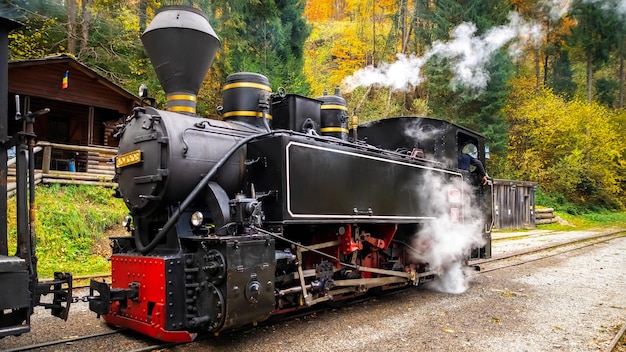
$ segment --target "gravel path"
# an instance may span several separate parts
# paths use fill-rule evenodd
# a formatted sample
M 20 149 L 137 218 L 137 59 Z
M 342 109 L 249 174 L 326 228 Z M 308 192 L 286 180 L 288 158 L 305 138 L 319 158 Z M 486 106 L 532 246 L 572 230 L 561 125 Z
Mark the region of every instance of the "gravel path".
M 171 349 L 174 351 L 380 351 L 604 351 L 621 324 L 626 323 L 626 237 L 532 263 L 482 274 L 475 275 L 467 292 L 457 295 L 414 289 L 344 308 L 332 309 L 318 314 L 263 327 L 256 328 Z M 18 338 L 10 337 L 0 340 L 0 350 L 59 338 L 109 330 L 86 309 L 86 304 L 80 303 L 72 307 L 71 318 L 67 323 L 47 316 L 38 309 L 33 318 L 33 332 Z M 495 256 L 530 248 L 552 242 L 560 242 L 566 237 L 591 235 L 590 231 L 577 233 L 533 232 L 526 237 L 516 233 L 496 234 L 493 247 Z M 131 350 L 138 347 L 129 340 L 111 345 L 107 338 L 93 344 L 93 350 Z M 68 345 L 41 351 L 58 351 L 81 350 Z M 497 239 L 510 236 L 509 240 Z

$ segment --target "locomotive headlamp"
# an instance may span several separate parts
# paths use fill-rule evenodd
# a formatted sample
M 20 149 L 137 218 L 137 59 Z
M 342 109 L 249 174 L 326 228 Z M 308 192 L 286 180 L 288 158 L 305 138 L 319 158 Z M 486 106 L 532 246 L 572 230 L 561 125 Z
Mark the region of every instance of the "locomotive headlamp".
M 201 226 L 203 222 L 204 218 L 202 212 L 196 211 L 191 216 L 191 222 L 192 226 L 197 227 Z
M 122 222 L 122 226 L 123 226 L 128 230 L 126 231 L 130 231 L 130 230 L 132 223 L 132 218 L 130 215 L 126 215 L 123 219 Z

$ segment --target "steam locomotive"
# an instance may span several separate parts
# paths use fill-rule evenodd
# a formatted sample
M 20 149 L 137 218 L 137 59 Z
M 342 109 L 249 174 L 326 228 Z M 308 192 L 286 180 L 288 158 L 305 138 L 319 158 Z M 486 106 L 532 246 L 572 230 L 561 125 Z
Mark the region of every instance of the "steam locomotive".
M 229 75 L 223 87 L 223 105 L 218 109 L 222 120 L 202 118 L 196 115 L 196 95 L 220 43 L 204 14 L 196 10 L 178 6 L 161 8 L 141 38 L 167 96 L 167 111 L 148 106 L 136 108 L 120 130 L 119 152 L 115 160 L 118 193 L 131 211 L 125 222 L 130 235 L 112 238 L 112 284 L 91 280 L 90 309 L 102 316 L 107 323 L 129 328 L 165 341 L 191 341 L 198 332 L 218 333 L 320 303 L 357 297 L 373 289 L 384 290 L 422 284 L 440 274 L 423 255 L 435 239 L 416 241 L 420 232 L 428 232 L 429 225 L 441 219 L 460 224 L 472 221 L 467 213 L 470 208 L 480 209 L 480 248 L 467 248 L 463 257 L 490 257 L 491 187 L 472 184 L 469 172 L 457 169 L 457 153 L 468 146 L 484 151 L 484 137 L 460 126 L 431 118 L 401 117 L 385 119 L 349 129 L 346 102 L 337 92 L 314 99 L 281 91 L 274 93 L 266 76 L 245 71 Z M 434 206 L 435 198 L 444 198 L 443 206 Z
M 119 151 L 115 159 L 117 192 L 130 210 L 124 221 L 128 233 L 112 239 L 111 282 L 90 281 L 89 308 L 110 324 L 129 328 L 163 341 L 190 342 L 200 333 L 219 333 L 325 302 L 351 299 L 371 292 L 417 286 L 439 277 L 445 269 L 437 250 L 437 228 L 461 232 L 461 236 L 480 238 L 461 249 L 454 261 L 490 257 L 492 186 L 473 181 L 472 171 L 458 169 L 458 152 L 473 152 L 484 163 L 484 136 L 455 124 L 426 117 L 393 117 L 357 126 L 348 116 L 346 102 L 338 93 L 314 98 L 272 90 L 269 80 L 258 73 L 240 72 L 228 75 L 223 87 L 223 105 L 218 108 L 221 119 L 208 119 L 196 115 L 196 96 L 220 44 L 205 15 L 196 9 L 172 5 L 159 10 L 141 38 L 167 97 L 167 110 L 159 110 L 149 103 L 135 109 L 119 128 Z M 0 297 L 16 296 L 0 313 L 0 327 L 9 326 L 3 335 L 27 332 L 23 324 L 15 331 L 10 325 L 27 320 L 38 301 L 36 267 L 23 264 L 30 259 L 28 248 L 16 258 L 0 252 Z M 60 273 L 56 283 L 45 287 L 55 295 L 51 308 L 56 315 L 66 318 L 71 300 L 71 275 Z M 19 279 L 19 293 L 6 291 L 5 281 Z M 19 149 L 24 154 L 31 139 L 26 131 Z

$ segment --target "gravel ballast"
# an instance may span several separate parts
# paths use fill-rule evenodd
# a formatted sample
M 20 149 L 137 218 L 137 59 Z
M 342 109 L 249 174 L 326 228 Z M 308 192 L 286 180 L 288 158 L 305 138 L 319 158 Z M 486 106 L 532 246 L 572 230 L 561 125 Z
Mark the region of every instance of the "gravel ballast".
M 619 324 L 626 324 L 626 237 L 611 241 L 526 264 L 474 275 L 467 291 L 461 294 L 450 294 L 420 289 L 412 289 L 343 308 L 338 308 L 272 325 L 258 327 L 170 349 L 174 351 L 365 351 L 604 351 L 619 328 Z M 0 340 L 0 350 L 61 338 L 109 330 L 107 326 L 86 309 L 86 303 L 74 304 L 68 323 L 49 317 L 39 307 L 32 321 L 32 332 L 21 337 L 9 337 Z M 495 256 L 561 241 L 572 236 L 585 236 L 593 233 L 587 231 L 578 233 L 538 232 L 514 234 L 497 234 L 492 248 Z M 121 338 L 117 335 L 94 345 L 92 350 L 131 350 L 137 347 L 131 342 L 115 343 Z M 81 350 L 70 345 L 44 349 L 42 351 L 62 351 Z

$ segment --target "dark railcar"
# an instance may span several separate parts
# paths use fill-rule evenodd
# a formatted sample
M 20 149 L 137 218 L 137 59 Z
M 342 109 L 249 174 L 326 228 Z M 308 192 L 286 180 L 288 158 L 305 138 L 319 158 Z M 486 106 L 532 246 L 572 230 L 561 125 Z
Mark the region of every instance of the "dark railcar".
M 260 74 L 245 72 L 229 75 L 224 86 L 224 105 L 217 109 L 224 121 L 211 120 L 195 116 L 195 96 L 198 90 L 197 80 L 184 81 L 177 77 L 205 77 L 206 66 L 193 64 L 204 55 L 212 56 L 200 61 L 212 62 L 218 40 L 202 13 L 178 5 L 160 10 L 142 37 L 168 97 L 168 112 L 150 107 L 137 108 L 122 130 L 116 172 L 120 195 L 129 207 L 128 235 L 113 238 L 112 284 L 92 281 L 90 308 L 112 324 L 130 328 L 166 341 L 190 341 L 200 332 L 218 333 L 327 301 L 353 298 L 376 288 L 382 290 L 418 285 L 437 277 L 439 268 L 431 267 L 424 254 L 433 248 L 432 227 L 443 220 L 452 228 L 473 221 L 466 210 L 482 208 L 480 228 L 473 228 L 480 240 L 461 251 L 459 260 L 490 257 L 490 185 L 473 184 L 470 171 L 458 169 L 458 152 L 476 153 L 484 163 L 484 138 L 477 133 L 444 121 L 420 117 L 390 118 L 366 124 L 349 131 L 346 103 L 337 92 L 314 99 L 293 94 L 273 93 L 269 80 Z M 201 54 L 189 50 L 202 46 Z M 443 203 L 435 207 L 435 198 Z
M 0 16 L 0 210 L 0 338 L 12 335 L 20 335 L 30 331 L 30 318 L 36 306 L 43 306 L 51 310 L 53 315 L 66 320 L 71 302 L 72 286 L 72 276 L 68 273 L 56 273 L 52 282 L 40 283 L 37 274 L 36 237 L 34 225 L 35 219 L 35 201 L 34 154 L 35 137 L 33 125 L 37 116 L 47 113 L 48 109 L 35 112 L 29 112 L 22 116 L 20 112 L 19 97 L 16 97 L 16 110 L 15 119 L 24 121 L 24 131 L 8 137 L 8 33 L 21 24 Z M 9 149 L 15 151 L 16 177 L 16 196 L 17 250 L 14 255 L 9 255 L 7 219 L 7 166 Z M 50 303 L 41 303 L 40 297 L 51 293 L 52 298 Z
M 249 72 L 230 74 L 223 88 L 224 105 L 219 109 L 223 122 L 196 116 L 196 95 L 219 46 L 219 40 L 202 12 L 177 5 L 160 10 L 141 38 L 167 96 L 167 111 L 150 106 L 136 108 L 120 131 L 119 152 L 115 160 L 118 192 L 130 211 L 125 221 L 128 233 L 112 238 L 112 283 L 91 281 L 90 308 L 109 322 L 166 341 L 192 341 L 198 333 L 218 333 L 324 302 L 354 298 L 375 289 L 386 290 L 419 285 L 437 278 L 443 268 L 434 266 L 435 227 L 442 224 L 464 235 L 478 238 L 454 256 L 457 261 L 490 257 L 491 185 L 475 182 L 471 170 L 461 170 L 457 161 L 459 153 L 474 153 L 484 164 L 484 137 L 467 129 L 444 121 L 421 117 L 389 118 L 348 129 L 347 107 L 339 92 L 316 99 L 273 91 L 267 77 Z M 25 215 L 18 218 L 19 255 L 0 252 L 0 336 L 27 332 L 32 307 L 39 303 L 39 294 L 54 293 L 52 308 L 55 315 L 66 317 L 70 302 L 71 276 L 61 273 L 53 285 L 41 286 L 37 281 L 32 230 Z M 26 153 L 32 157 L 33 131 L 28 129 L 13 142 L 18 148 L 18 175 L 22 175 L 17 207 L 26 214 Z M 36 113 L 24 117 L 31 128 Z M 6 229 L 0 239 L 6 248 Z

